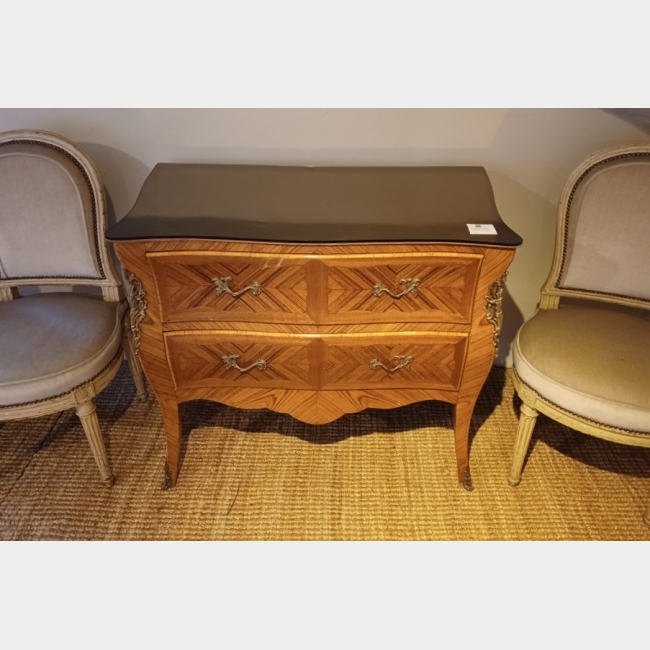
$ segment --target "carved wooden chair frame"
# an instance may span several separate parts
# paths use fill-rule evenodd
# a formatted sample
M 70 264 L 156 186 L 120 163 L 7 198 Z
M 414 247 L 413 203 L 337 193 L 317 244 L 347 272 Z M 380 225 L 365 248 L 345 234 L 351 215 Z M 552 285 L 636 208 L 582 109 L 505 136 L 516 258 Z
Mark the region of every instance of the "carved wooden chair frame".
M 35 144 L 53 148 L 70 158 L 83 173 L 92 197 L 93 224 L 95 248 L 100 274 L 100 278 L 55 276 L 41 277 L 0 277 L 0 302 L 15 299 L 20 286 L 54 286 L 69 285 L 96 286 L 101 288 L 103 300 L 110 302 L 124 302 L 122 285 L 111 258 L 104 237 L 107 224 L 107 207 L 104 189 L 94 162 L 74 143 L 59 135 L 43 131 L 20 130 L 0 133 L 0 149 L 7 144 Z M 36 401 L 7 406 L 0 406 L 0 421 L 32 418 L 72 408 L 76 409 L 103 481 L 109 486 L 113 484 L 114 479 L 101 434 L 93 398 L 109 384 L 120 368 L 125 353 L 132 372 L 138 395 L 147 395 L 140 363 L 136 357 L 126 304 L 123 319 L 123 343 L 114 358 L 95 376 L 64 393 Z
M 579 298 L 650 310 L 650 300 L 595 291 L 586 291 L 561 285 L 561 278 L 566 256 L 569 213 L 573 197 L 579 184 L 598 166 L 617 158 L 632 157 L 646 157 L 650 161 L 650 144 L 632 144 L 605 148 L 596 152 L 576 168 L 566 183 L 559 202 L 555 250 L 551 271 L 541 291 L 539 309 L 559 309 L 560 298 Z M 577 431 L 610 441 L 629 445 L 650 448 L 650 433 L 628 430 L 607 425 L 570 412 L 550 402 L 523 381 L 513 368 L 513 382 L 516 391 L 522 401 L 521 413 L 509 479 L 509 483 L 514 486 L 519 483 L 525 458 L 537 417 L 540 412 L 560 423 Z M 650 502 L 644 514 L 644 521 L 650 526 Z

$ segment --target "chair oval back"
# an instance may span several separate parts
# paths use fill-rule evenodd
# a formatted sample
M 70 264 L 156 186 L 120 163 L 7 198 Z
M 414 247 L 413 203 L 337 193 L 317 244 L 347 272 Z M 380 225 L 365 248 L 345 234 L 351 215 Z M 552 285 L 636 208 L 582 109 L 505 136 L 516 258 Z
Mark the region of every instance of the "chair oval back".
M 600 151 L 587 158 L 568 180 L 559 204 L 557 237 L 554 262 L 548 279 L 542 290 L 542 307 L 556 307 L 560 296 L 570 296 L 643 307 L 650 309 L 650 284 L 647 279 L 650 268 L 650 144 L 611 147 Z
M 63 137 L 43 131 L 13 131 L 0 134 L 0 285 L 93 284 L 107 287 L 119 285 L 104 240 L 106 225 L 106 202 L 103 188 L 94 164 L 82 150 Z

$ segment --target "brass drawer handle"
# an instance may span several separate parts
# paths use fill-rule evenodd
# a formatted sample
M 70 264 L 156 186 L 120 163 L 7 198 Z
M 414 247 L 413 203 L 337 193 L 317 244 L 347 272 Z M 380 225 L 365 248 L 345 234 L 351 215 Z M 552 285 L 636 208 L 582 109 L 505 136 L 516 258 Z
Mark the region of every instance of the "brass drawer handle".
M 238 370 L 242 373 L 247 372 L 256 367 L 257 367 L 261 370 L 267 370 L 267 362 L 263 359 L 259 359 L 247 367 L 243 368 L 238 365 L 237 360 L 239 359 L 239 355 L 223 355 L 221 358 L 227 368 L 233 368 Z
M 226 293 L 236 298 L 248 291 L 251 290 L 254 296 L 259 296 L 262 290 L 261 285 L 256 281 L 247 287 L 235 292 L 228 286 L 229 282 L 233 279 L 230 277 L 223 277 L 219 278 L 212 278 L 211 281 L 214 285 L 217 296 L 219 296 L 223 293 Z
M 380 284 L 374 285 L 373 294 L 376 297 L 380 297 L 383 292 L 387 293 L 392 297 L 396 299 L 400 298 L 408 293 L 412 293 L 414 298 L 418 296 L 417 288 L 421 281 L 417 278 L 413 279 L 407 278 L 405 279 L 400 279 L 399 283 L 404 285 L 404 290 L 399 293 L 394 293 Z
M 393 360 L 397 361 L 397 365 L 392 369 L 387 367 L 383 364 L 377 359 L 373 359 L 370 361 L 370 365 L 373 370 L 375 370 L 380 367 L 383 368 L 390 373 L 393 373 L 402 368 L 410 369 L 411 364 L 413 360 L 413 356 L 400 355 L 396 355 Z

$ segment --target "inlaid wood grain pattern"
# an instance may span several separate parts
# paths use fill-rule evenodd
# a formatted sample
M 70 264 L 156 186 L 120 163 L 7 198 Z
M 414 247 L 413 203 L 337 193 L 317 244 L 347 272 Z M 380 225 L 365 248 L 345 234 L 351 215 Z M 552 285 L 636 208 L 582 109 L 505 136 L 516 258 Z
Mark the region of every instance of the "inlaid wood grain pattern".
M 321 424 L 366 408 L 392 408 L 428 399 L 444 400 L 455 404 L 455 444 L 459 480 L 469 487 L 468 442 L 472 410 L 494 359 L 494 328 L 486 319 L 485 305 L 490 286 L 504 274 L 514 255 L 514 248 L 425 244 L 384 244 L 310 245 L 184 240 L 117 242 L 116 251 L 124 266 L 141 281 L 149 303 L 141 326 L 140 358 L 163 412 L 167 444 L 167 468 L 170 485 L 174 485 L 179 472 L 180 444 L 179 403 L 193 399 L 210 399 L 241 408 L 268 408 L 291 415 L 311 424 Z M 301 388 L 276 387 L 271 385 L 245 386 L 236 379 L 233 386 L 200 385 L 195 382 L 213 383 L 214 373 L 220 372 L 218 351 L 209 339 L 216 326 L 214 312 L 202 319 L 177 320 L 165 317 L 161 300 L 191 311 L 194 298 L 184 304 L 180 283 L 169 296 L 160 284 L 162 278 L 156 266 L 166 256 L 200 255 L 208 257 L 216 252 L 236 256 L 283 256 L 282 268 L 290 272 L 305 268 L 302 298 L 292 296 L 288 301 L 290 311 L 302 300 L 304 315 L 282 311 L 284 320 L 260 316 L 258 311 L 234 317 L 225 309 L 218 330 L 239 335 L 264 332 L 276 335 L 306 335 L 322 339 L 306 348 L 310 368 L 304 381 L 306 362 L 304 358 L 292 369 L 293 375 L 285 374 L 282 380 L 300 378 Z M 352 270 L 347 261 L 356 256 L 364 271 L 379 266 L 385 269 L 384 281 L 408 268 L 397 258 L 417 254 L 459 256 L 463 263 L 450 262 L 449 276 L 433 263 L 428 269 L 447 289 L 428 295 L 429 306 L 436 305 L 436 315 L 420 321 L 411 311 L 401 324 L 393 315 L 387 322 L 376 322 L 377 312 L 364 309 L 337 314 L 338 321 L 329 323 L 328 288 L 324 281 L 332 268 Z M 360 361 L 365 339 L 372 354 L 380 355 L 381 345 L 372 338 L 381 333 L 399 336 L 400 332 L 422 336 L 422 347 L 429 356 L 427 364 L 434 368 L 425 387 L 412 383 L 389 385 L 363 376 L 355 377 L 345 355 Z M 205 344 L 198 344 L 189 356 L 175 358 L 164 340 L 190 330 L 193 337 L 207 335 Z M 351 336 L 343 346 L 335 346 L 330 367 L 327 347 L 336 336 Z M 449 322 L 441 313 L 449 314 L 458 307 L 466 322 Z M 399 344 L 386 341 L 385 356 L 400 354 Z M 426 333 L 449 337 L 445 344 L 426 342 Z M 341 273 L 337 282 L 343 287 L 350 276 Z M 243 348 L 241 352 L 261 353 L 261 348 Z M 207 276 L 201 271 L 194 279 L 204 283 Z M 332 385 L 325 385 L 328 371 L 334 379 Z M 192 282 L 193 268 L 183 281 Z M 354 286 L 359 283 L 359 275 L 352 274 Z M 460 287 L 465 285 L 465 294 L 459 295 Z M 349 313 L 355 317 L 346 322 Z
M 116 246 L 136 244 L 145 246 L 147 254 L 159 253 L 163 256 L 174 256 L 180 253 L 191 253 L 209 257 L 216 252 L 223 253 L 248 254 L 252 256 L 260 256 L 279 255 L 288 260 L 293 257 L 301 259 L 319 259 L 323 261 L 340 258 L 351 257 L 376 261 L 381 258 L 383 262 L 391 258 L 410 256 L 432 255 L 436 256 L 443 255 L 453 257 L 460 255 L 477 256 L 482 257 L 483 251 L 489 248 L 476 244 L 450 244 L 417 242 L 389 243 L 378 243 L 374 242 L 360 243 L 327 244 L 311 243 L 276 243 L 228 240 L 188 239 L 141 239 L 132 242 L 124 241 L 116 242 Z M 495 246 L 490 248 L 505 250 L 505 248 Z
M 198 399 L 210 400 L 239 408 L 265 408 L 295 417 L 299 412 L 301 421 L 314 425 L 326 424 L 344 415 L 361 411 L 368 408 L 389 409 L 427 400 L 437 400 L 453 403 L 455 399 L 455 391 L 445 391 L 433 389 L 419 389 L 415 388 L 387 390 L 293 390 L 254 388 L 218 388 L 178 389 L 178 397 L 180 402 Z
M 171 487 L 175 484 L 180 467 L 181 427 L 179 404 L 169 365 L 164 342 L 160 303 L 152 270 L 146 255 L 148 245 L 138 242 L 115 243 L 115 251 L 124 268 L 134 275 L 141 282 L 146 302 L 146 308 L 139 326 L 141 336 L 140 341 L 139 356 L 145 373 L 162 411 L 167 448 L 164 487 Z
M 173 254 L 160 252 L 149 254 L 161 299 L 165 322 L 196 320 L 241 320 L 251 322 L 287 322 L 354 323 L 361 319 L 373 322 L 469 322 L 473 294 L 481 257 L 476 254 L 445 255 L 440 253 L 402 255 L 386 254 L 375 257 L 347 255 L 330 255 L 321 260 L 298 255 L 258 254 L 249 253 Z M 259 294 L 248 291 L 237 297 L 215 291 L 212 278 L 230 278 L 232 291 L 238 291 L 257 284 L 261 289 Z M 375 295 L 374 288 L 378 285 L 397 294 L 405 287 L 400 281 L 407 278 L 417 280 L 416 290 L 396 299 L 385 292 Z
M 266 323 L 241 321 L 221 321 L 217 324 L 213 321 L 191 321 L 191 330 L 214 330 L 216 326 L 221 330 L 226 330 L 236 332 L 249 332 L 253 330 L 257 332 L 313 335 L 340 334 L 348 334 L 352 333 L 361 334 L 411 332 L 415 330 L 423 332 L 468 333 L 471 329 L 471 324 L 423 323 L 363 323 L 332 325 L 325 324 L 316 326 L 303 324 Z M 164 322 L 164 331 L 168 332 L 177 331 L 186 331 L 189 323 L 181 322 Z
M 459 481 L 468 489 L 472 487 L 469 469 L 469 432 L 474 406 L 494 361 L 494 328 L 487 319 L 486 304 L 490 288 L 495 282 L 503 277 L 515 254 L 514 249 L 484 247 L 484 257 L 473 304 L 472 323 L 466 357 L 460 386 L 456 397 L 454 430 L 456 455 Z
M 325 339 L 325 349 L 326 381 L 324 388 L 351 389 L 378 388 L 392 389 L 421 388 L 454 390 L 458 386 L 467 336 L 429 336 L 416 332 L 390 336 L 364 335 L 360 340 L 356 337 L 334 337 Z M 413 359 L 408 365 L 391 372 L 380 366 L 372 367 L 371 360 L 376 360 L 388 369 L 399 367 L 399 356 Z
M 162 316 L 167 321 L 208 320 L 230 320 L 234 319 L 250 321 L 260 320 L 312 322 L 308 313 L 307 294 L 307 269 L 310 264 L 309 260 L 295 258 L 287 260 L 280 256 L 257 257 L 242 255 L 178 255 L 170 256 L 153 254 L 150 258 L 161 300 Z M 260 288 L 259 293 L 249 290 L 236 297 L 223 292 L 219 295 L 213 282 L 213 278 L 230 278 L 229 287 L 234 293 L 257 284 Z
M 467 340 L 467 334 L 429 333 L 410 330 L 397 333 L 368 332 L 360 334 L 349 333 L 337 335 L 322 334 L 316 327 L 308 334 L 281 334 L 255 331 L 237 332 L 205 330 L 165 332 L 168 357 L 176 388 L 223 386 L 304 389 L 424 388 L 457 389 Z M 373 358 L 391 369 L 396 365 L 395 357 L 400 356 L 412 358 L 408 366 L 393 372 L 370 365 Z M 238 356 L 237 365 L 251 369 L 243 372 L 227 365 L 223 357 Z M 292 415 L 302 420 L 299 406 Z M 252 365 L 262 360 L 263 367 Z
M 364 258 L 332 259 L 326 261 L 327 273 L 325 298 L 327 303 L 325 322 L 355 322 L 361 319 L 377 322 L 408 321 L 469 322 L 472 300 L 481 256 L 419 256 L 394 258 L 388 263 L 380 263 L 381 259 L 375 260 Z M 389 290 L 398 296 L 407 286 L 400 281 L 405 279 L 416 280 L 418 284 L 415 290 L 396 298 L 383 290 L 378 297 L 373 290 L 376 285 Z
M 317 375 L 319 367 L 318 359 L 317 340 L 301 336 L 272 336 L 213 333 L 191 333 L 174 333 L 166 335 L 169 360 L 177 387 L 214 386 L 282 388 L 317 388 L 319 383 Z M 237 363 L 241 368 L 247 368 L 259 361 L 263 361 L 263 367 L 255 366 L 243 372 L 234 367 L 229 367 L 223 360 L 224 356 L 238 356 Z

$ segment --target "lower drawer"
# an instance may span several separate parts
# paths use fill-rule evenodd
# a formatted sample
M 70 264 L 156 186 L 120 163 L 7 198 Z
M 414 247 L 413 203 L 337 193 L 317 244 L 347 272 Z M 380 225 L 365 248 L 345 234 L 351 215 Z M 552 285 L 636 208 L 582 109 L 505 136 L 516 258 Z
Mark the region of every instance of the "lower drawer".
M 307 388 L 317 388 L 319 383 L 317 375 L 319 350 L 318 340 L 312 337 L 258 333 L 238 333 L 218 331 L 199 331 L 195 332 L 171 332 L 165 334 L 167 353 L 176 388 L 203 387 L 260 387 L 292 389 Z
M 372 334 L 325 337 L 323 359 L 326 370 L 322 387 L 339 390 L 345 389 L 394 388 L 430 388 L 454 390 L 459 386 L 466 348 L 467 333 L 436 333 L 402 332 L 398 334 Z
M 176 388 L 209 387 L 243 387 L 327 390 L 433 388 L 453 391 L 459 387 L 468 335 L 462 332 L 423 332 L 327 334 L 289 334 L 198 330 L 165 333 L 167 353 Z

